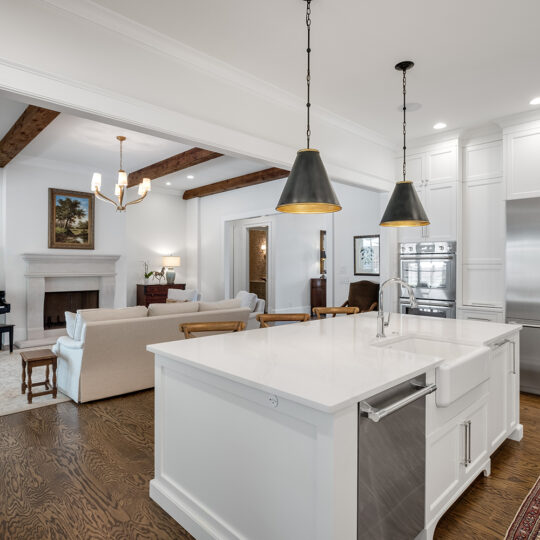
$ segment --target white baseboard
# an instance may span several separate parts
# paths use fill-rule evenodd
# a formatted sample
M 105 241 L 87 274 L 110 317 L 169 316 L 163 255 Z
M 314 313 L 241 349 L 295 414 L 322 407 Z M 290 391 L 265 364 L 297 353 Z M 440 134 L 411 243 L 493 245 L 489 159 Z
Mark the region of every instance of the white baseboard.
M 164 479 L 156 478 L 150 481 L 150 497 L 171 516 L 185 529 L 198 540 L 241 540 L 243 537 L 235 533 L 224 523 L 215 516 L 212 515 L 185 492 L 181 492 Z

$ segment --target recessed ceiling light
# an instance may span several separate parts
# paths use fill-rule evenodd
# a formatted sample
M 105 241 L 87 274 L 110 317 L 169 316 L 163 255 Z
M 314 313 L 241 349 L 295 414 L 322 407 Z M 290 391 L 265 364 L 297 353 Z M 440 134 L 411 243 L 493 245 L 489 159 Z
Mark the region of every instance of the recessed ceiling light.
M 194 179 L 194 176 L 192 175 L 187 175 L 187 179 Z
M 540 105 L 540 97 L 535 97 L 530 101 L 530 105 Z
M 169 182 L 166 182 L 166 185 L 169 186 L 171 185 L 171 182 L 167 181 Z
M 437 130 L 446 128 L 447 126 L 447 124 L 443 122 L 438 122 L 432 127 Z

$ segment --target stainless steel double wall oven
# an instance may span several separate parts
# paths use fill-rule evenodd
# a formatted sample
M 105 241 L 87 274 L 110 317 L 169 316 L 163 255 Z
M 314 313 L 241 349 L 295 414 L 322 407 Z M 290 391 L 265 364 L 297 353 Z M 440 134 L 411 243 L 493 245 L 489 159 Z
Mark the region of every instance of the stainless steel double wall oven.
M 413 288 L 419 307 L 415 310 L 411 309 L 407 291 L 402 288 L 400 295 L 400 313 L 411 313 L 434 317 L 449 318 L 456 318 L 456 242 L 423 242 L 421 243 L 403 243 L 399 245 L 400 256 L 400 277 Z

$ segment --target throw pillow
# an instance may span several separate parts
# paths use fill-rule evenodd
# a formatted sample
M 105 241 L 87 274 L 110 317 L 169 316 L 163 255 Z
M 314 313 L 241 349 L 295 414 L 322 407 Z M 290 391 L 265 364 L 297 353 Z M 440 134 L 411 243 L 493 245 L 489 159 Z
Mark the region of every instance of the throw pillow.
M 147 309 L 144 305 L 124 308 L 114 309 L 103 308 L 80 310 L 77 311 L 77 315 L 74 335 L 73 339 L 80 341 L 82 338 L 82 333 L 83 327 L 86 322 L 104 321 L 111 320 L 118 320 L 145 317 L 147 316 Z
M 190 313 L 194 313 L 198 311 L 198 302 L 173 302 L 171 303 L 162 303 L 150 304 L 148 310 L 148 316 L 151 317 L 155 316 L 168 315 Z
M 180 301 L 196 301 L 198 293 L 196 289 L 188 289 L 184 290 L 180 289 L 168 289 L 168 299 Z
M 240 299 L 232 299 L 228 300 L 224 300 L 215 302 L 199 302 L 199 311 L 211 311 L 229 309 L 237 309 L 242 307 Z
M 236 299 L 239 299 L 242 307 L 248 307 L 252 313 L 255 309 L 258 297 L 255 293 L 250 293 L 246 291 L 239 291 L 236 296 Z
M 74 339 L 76 322 L 76 313 L 66 311 L 65 314 L 66 327 L 66 331 L 69 337 L 73 339 Z

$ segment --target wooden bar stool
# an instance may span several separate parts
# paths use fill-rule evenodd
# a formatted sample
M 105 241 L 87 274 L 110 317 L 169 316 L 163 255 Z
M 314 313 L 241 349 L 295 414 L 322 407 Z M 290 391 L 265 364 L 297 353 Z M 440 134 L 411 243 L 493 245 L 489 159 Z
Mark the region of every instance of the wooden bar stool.
M 233 332 L 244 331 L 246 324 L 242 321 L 221 321 L 219 322 L 208 322 L 186 323 L 179 325 L 179 330 L 184 333 L 185 339 L 190 339 L 196 337 L 193 333 L 208 332 Z
M 260 324 L 260 328 L 268 328 L 270 322 L 307 322 L 310 318 L 309 314 L 305 313 L 295 313 L 293 314 L 259 314 L 255 317 Z
M 21 352 L 22 370 L 22 377 L 21 392 L 23 395 L 28 388 L 27 398 L 30 405 L 34 397 L 51 394 L 54 399 L 57 397 L 57 381 L 56 377 L 57 363 L 57 356 L 49 349 L 41 349 L 33 351 Z M 46 377 L 45 381 L 32 383 L 32 371 L 34 367 L 39 367 L 46 366 Z M 34 393 L 32 387 L 45 385 L 45 391 Z M 53 375 L 51 387 L 49 379 L 49 371 L 51 366 Z M 28 382 L 26 382 L 26 374 L 28 378 Z
M 317 307 L 313 308 L 313 312 L 317 315 L 317 319 L 321 319 L 321 315 L 325 316 L 331 314 L 334 318 L 338 314 L 342 314 L 349 315 L 356 314 L 360 311 L 358 307 L 345 307 Z

